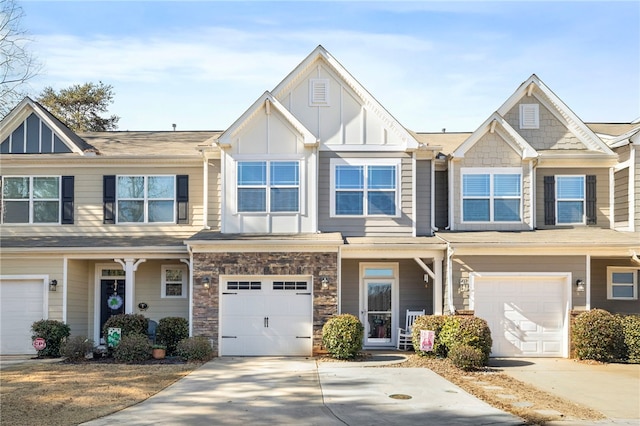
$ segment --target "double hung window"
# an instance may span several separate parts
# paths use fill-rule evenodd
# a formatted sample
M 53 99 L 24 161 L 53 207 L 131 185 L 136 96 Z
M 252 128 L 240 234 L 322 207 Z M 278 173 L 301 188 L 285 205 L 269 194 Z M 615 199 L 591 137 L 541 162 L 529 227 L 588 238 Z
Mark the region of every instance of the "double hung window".
M 300 166 L 298 161 L 242 161 L 237 163 L 237 212 L 269 212 L 273 213 L 286 212 L 299 212 L 300 186 Z
M 519 169 L 505 169 L 497 171 L 493 170 L 489 171 L 480 169 L 462 169 L 462 214 L 463 222 L 521 222 L 522 194 L 522 176 Z
M 556 176 L 556 201 L 557 223 L 562 224 L 583 224 L 585 221 L 585 176 Z
M 162 291 L 161 298 L 186 298 L 186 285 L 187 273 L 186 268 L 180 266 L 170 265 L 162 265 Z
M 21 176 L 17 177 L 2 177 L 2 223 L 55 224 L 60 223 L 61 189 L 59 176 Z
M 175 183 L 175 175 L 163 175 L 159 176 L 117 176 L 117 210 L 119 223 L 175 223 L 175 198 L 176 194 Z
M 638 296 L 638 282 L 640 273 L 640 269 L 624 267 L 608 267 L 607 270 L 608 279 L 607 286 L 608 299 L 631 300 L 637 300 Z

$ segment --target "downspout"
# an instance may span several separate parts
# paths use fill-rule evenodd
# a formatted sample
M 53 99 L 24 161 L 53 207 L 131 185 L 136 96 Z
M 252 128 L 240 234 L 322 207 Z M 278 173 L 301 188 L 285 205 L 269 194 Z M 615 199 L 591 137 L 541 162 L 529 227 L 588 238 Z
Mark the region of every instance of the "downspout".
M 193 272 L 193 251 L 191 246 L 187 245 L 187 249 L 189 253 L 189 259 L 188 264 L 189 268 L 189 298 L 188 305 L 189 327 L 189 337 L 193 337 L 193 285 L 194 281 Z M 180 260 L 185 262 L 183 263 L 187 263 L 184 258 Z
M 433 233 L 439 230 L 435 225 L 435 163 L 436 159 L 434 158 L 430 161 L 431 172 L 430 170 L 431 176 L 431 183 L 430 206 L 430 227 Z
M 452 265 L 452 257 L 454 253 L 454 249 L 451 247 L 450 242 L 436 234 L 435 236 L 441 240 L 446 243 L 447 247 L 446 260 L 447 258 L 447 269 L 445 277 L 445 283 L 447 290 L 447 302 L 449 310 L 449 314 L 451 315 L 455 314 L 456 310 L 454 305 L 453 296 L 453 288 Z
M 203 165 L 203 216 L 202 221 L 203 229 L 208 230 L 210 229 L 208 222 L 208 192 L 209 194 L 208 187 L 209 179 L 208 164 L 208 160 L 207 156 L 205 152 L 203 152 L 203 160 L 204 158 Z

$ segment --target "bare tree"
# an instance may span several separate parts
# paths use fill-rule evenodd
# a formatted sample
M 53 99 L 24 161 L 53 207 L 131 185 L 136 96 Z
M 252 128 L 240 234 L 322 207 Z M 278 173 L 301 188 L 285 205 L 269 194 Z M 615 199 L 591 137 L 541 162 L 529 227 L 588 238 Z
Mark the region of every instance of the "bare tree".
M 4 117 L 25 95 L 22 89 L 30 79 L 37 75 L 41 67 L 27 48 L 30 41 L 25 30 L 21 26 L 21 21 L 24 16 L 24 10 L 13 0 L 0 0 L 0 117 Z

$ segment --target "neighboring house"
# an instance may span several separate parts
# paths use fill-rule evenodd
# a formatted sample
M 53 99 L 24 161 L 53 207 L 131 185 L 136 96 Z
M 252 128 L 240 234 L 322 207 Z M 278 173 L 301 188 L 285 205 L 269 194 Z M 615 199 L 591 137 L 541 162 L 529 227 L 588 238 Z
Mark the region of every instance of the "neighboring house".
M 568 356 L 568 316 L 573 312 L 599 307 L 618 312 L 639 313 L 638 288 L 640 241 L 638 227 L 637 133 L 628 128 L 601 139 L 534 75 L 472 134 L 417 134 L 407 130 L 320 45 L 272 90 L 264 93 L 224 132 L 113 132 L 74 134 L 37 103 L 27 98 L 0 123 L 0 165 L 2 169 L 2 209 L 0 271 L 0 353 L 32 353 L 29 330 L 31 323 L 44 317 L 68 322 L 74 334 L 101 340 L 101 326 L 114 312 L 141 313 L 156 321 L 169 315 L 189 318 L 191 335 L 208 336 L 218 355 L 310 355 L 321 347 L 321 327 L 333 314 L 353 313 L 365 324 L 365 348 L 393 348 L 407 309 L 425 309 L 427 314 L 474 313 L 489 320 L 494 338 L 494 356 Z

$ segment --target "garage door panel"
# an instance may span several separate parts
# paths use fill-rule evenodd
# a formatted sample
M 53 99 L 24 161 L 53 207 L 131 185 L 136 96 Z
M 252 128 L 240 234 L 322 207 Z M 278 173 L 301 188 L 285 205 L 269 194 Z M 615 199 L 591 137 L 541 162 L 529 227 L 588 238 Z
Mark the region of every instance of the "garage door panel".
M 16 280 L 0 280 L 0 354 L 35 354 L 31 339 L 31 326 L 34 322 L 45 318 L 44 307 L 43 280 Z

